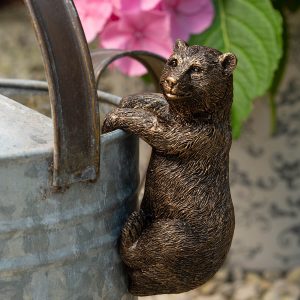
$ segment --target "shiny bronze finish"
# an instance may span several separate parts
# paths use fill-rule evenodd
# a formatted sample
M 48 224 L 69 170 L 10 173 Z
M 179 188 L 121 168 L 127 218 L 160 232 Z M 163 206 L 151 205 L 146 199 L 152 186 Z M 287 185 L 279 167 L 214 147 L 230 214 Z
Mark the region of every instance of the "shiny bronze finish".
M 230 53 L 223 54 L 212 48 L 197 46 L 188 46 L 180 40 L 175 44 L 174 52 L 167 62 L 161 76 L 162 95 L 154 93 L 129 96 L 122 99 L 119 107 L 107 115 L 103 128 L 104 132 L 119 128 L 139 136 L 152 146 L 152 154 L 146 177 L 145 191 L 140 210 L 133 213 L 128 219 L 122 231 L 120 246 L 121 257 L 126 265 L 130 277 L 129 290 L 132 294 L 142 296 L 160 294 L 185 292 L 195 288 L 209 280 L 223 264 L 230 247 L 234 230 L 234 211 L 230 194 L 228 168 L 231 143 L 230 111 L 233 91 L 232 74 L 237 62 L 235 56 Z

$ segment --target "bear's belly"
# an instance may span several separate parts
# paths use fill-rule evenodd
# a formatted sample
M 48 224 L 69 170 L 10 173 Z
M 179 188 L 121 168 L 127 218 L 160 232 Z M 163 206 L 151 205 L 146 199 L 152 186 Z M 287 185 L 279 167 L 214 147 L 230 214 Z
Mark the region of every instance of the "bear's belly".
M 211 215 L 222 218 L 222 215 L 233 215 L 233 209 L 230 194 L 228 178 L 219 173 L 217 175 L 201 166 L 201 161 L 187 161 L 169 158 L 154 153 L 151 158 L 147 173 L 145 192 L 141 207 L 147 214 L 151 215 L 155 218 L 177 218 L 193 224 L 197 227 L 199 220 L 203 225 L 203 218 L 208 218 L 208 223 Z

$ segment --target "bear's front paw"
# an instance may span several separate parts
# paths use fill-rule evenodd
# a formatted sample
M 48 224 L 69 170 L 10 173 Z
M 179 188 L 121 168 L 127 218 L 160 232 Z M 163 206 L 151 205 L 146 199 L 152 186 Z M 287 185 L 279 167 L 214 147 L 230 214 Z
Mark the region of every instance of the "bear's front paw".
M 102 128 L 102 133 L 105 133 L 113 131 L 115 128 L 116 130 L 116 125 L 117 115 L 112 112 L 108 114 L 107 114 L 104 121 Z

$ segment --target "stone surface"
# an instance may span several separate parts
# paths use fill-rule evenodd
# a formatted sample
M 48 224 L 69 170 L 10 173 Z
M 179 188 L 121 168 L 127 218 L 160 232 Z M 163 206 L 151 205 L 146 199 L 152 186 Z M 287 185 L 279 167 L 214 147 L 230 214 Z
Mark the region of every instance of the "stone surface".
M 295 268 L 291 271 L 289 273 L 287 277 L 287 281 L 292 284 L 294 284 L 300 287 L 300 267 L 297 267 Z
M 233 300 L 255 300 L 259 298 L 260 291 L 258 285 L 254 283 L 243 283 L 237 287 L 233 297 Z
M 279 280 L 275 281 L 273 285 L 268 292 L 266 292 L 262 299 L 265 300 L 279 300 L 283 299 L 290 300 L 298 300 L 300 297 L 300 287 L 290 284 L 285 280 L 280 279 L 282 280 Z
M 218 284 L 218 288 L 217 291 L 227 299 L 232 299 L 232 296 L 234 291 L 234 287 L 232 283 L 224 282 Z
M 244 277 L 244 271 L 239 267 L 234 267 L 232 268 L 231 269 L 231 275 L 233 280 L 236 281 L 242 280 Z
M 215 274 L 214 279 L 221 282 L 227 281 L 229 278 L 229 269 L 223 268 L 221 269 Z
M 267 271 L 263 272 L 263 274 L 264 278 L 268 280 L 273 281 L 279 278 L 280 278 L 281 274 L 279 271 Z
M 217 288 L 218 282 L 214 280 L 211 280 L 209 281 L 199 288 L 199 292 L 204 295 L 209 295 L 213 294 L 216 290 Z

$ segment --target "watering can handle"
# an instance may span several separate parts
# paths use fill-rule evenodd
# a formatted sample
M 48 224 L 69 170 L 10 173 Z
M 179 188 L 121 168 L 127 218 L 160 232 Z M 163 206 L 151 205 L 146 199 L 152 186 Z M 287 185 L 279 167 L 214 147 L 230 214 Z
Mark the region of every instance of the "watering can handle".
M 89 51 L 79 19 L 72 1 L 68 0 L 24 0 L 30 13 L 41 49 L 48 83 L 54 129 L 53 185 L 59 187 L 66 186 L 74 182 L 96 179 L 99 171 L 99 142 L 100 134 L 96 88 L 91 59 Z
M 24 0 L 30 14 L 42 52 L 48 85 L 54 129 L 53 187 L 65 187 L 75 182 L 91 180 L 95 180 L 99 174 L 100 152 L 100 130 L 99 113 L 97 101 L 96 77 L 98 82 L 105 68 L 114 60 L 127 56 L 137 60 L 146 67 L 158 89 L 159 77 L 165 62 L 164 58 L 149 52 L 143 51 L 99 50 L 92 54 L 92 58 L 82 29 L 80 21 L 72 0 Z

